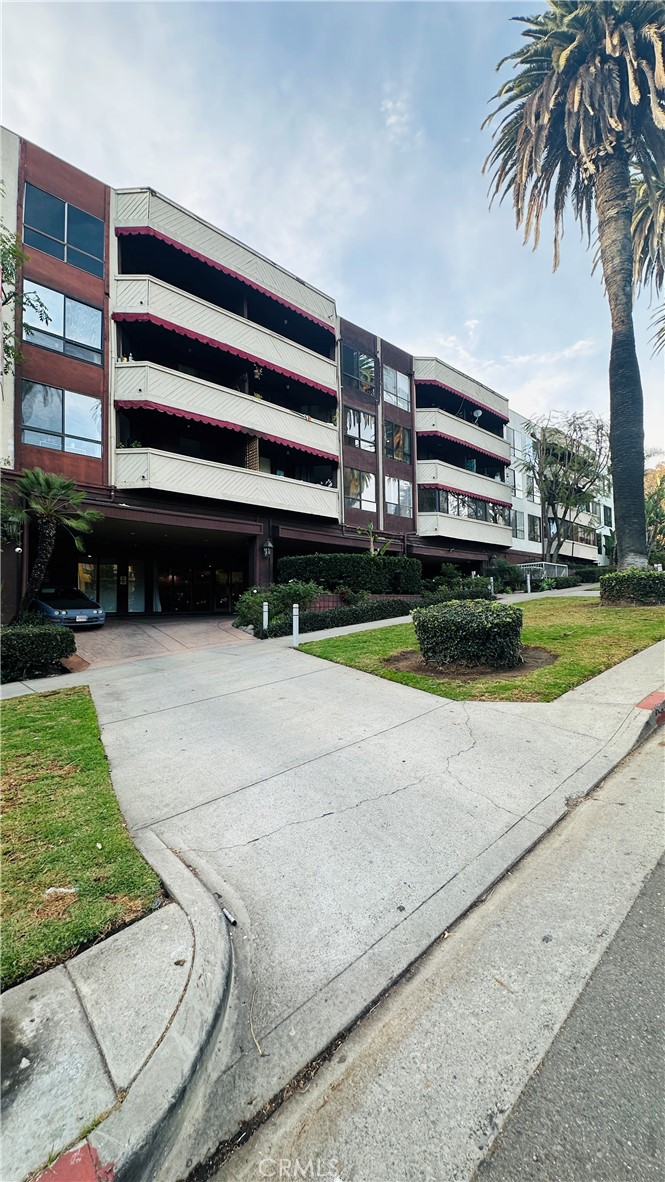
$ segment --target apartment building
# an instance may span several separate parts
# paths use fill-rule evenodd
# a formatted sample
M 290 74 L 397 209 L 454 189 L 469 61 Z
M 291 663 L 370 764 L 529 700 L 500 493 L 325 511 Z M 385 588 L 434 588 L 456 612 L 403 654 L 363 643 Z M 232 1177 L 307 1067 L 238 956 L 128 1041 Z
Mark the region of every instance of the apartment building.
M 77 583 L 113 614 L 228 611 L 245 586 L 271 582 L 276 559 L 285 554 L 367 548 L 370 522 L 390 544 L 390 552 L 419 556 L 428 572 L 451 560 L 467 571 L 483 568 L 495 554 L 509 554 L 512 532 L 508 400 L 436 358 L 418 358 L 339 316 L 334 299 L 150 188 L 114 189 L 6 130 L 2 132 L 3 223 L 24 241 L 26 257 L 18 289 L 37 293 L 49 319 L 28 310 L 18 328 L 24 356 L 3 386 L 2 467 L 6 481 L 34 465 L 72 477 L 103 515 L 81 556 L 66 535 L 59 538 L 48 578 L 57 583 Z M 3 585 L 6 616 L 27 576 L 34 539 L 26 533 L 22 555 L 7 555 Z
M 520 462 L 528 451 L 530 440 L 527 419 L 511 408 L 506 433 L 510 451 L 511 466 L 508 470 L 508 479 L 512 502 L 511 517 L 512 542 L 509 560 L 518 563 L 539 562 L 543 559 L 546 530 L 551 529 L 532 478 L 520 469 Z M 577 512 L 574 521 L 566 523 L 566 538 L 560 551 L 559 561 L 575 565 L 608 564 L 612 553 L 614 518 L 611 481 L 607 479 L 597 500 L 590 501 Z

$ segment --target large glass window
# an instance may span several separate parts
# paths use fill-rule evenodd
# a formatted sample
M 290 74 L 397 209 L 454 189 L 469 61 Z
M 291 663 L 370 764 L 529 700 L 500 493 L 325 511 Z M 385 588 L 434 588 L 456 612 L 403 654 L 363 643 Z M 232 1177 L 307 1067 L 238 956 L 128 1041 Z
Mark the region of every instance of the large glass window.
M 375 358 L 342 343 L 342 375 L 344 384 L 374 398 L 376 381 L 375 376 Z
M 351 408 L 345 407 L 345 434 L 344 441 L 347 445 L 357 447 L 362 450 L 374 452 L 376 448 L 376 416 Z
M 524 512 L 520 511 L 512 510 L 511 514 L 512 536 L 517 539 L 525 539 L 524 518 Z
M 412 433 L 410 429 L 398 424 L 386 421 L 384 425 L 385 447 L 385 453 L 388 458 L 403 461 L 410 464 L 412 460 Z
M 102 405 L 100 399 L 30 381 L 22 381 L 22 438 L 25 443 L 67 452 L 98 457 L 102 456 Z
M 24 338 L 27 342 L 101 365 L 102 361 L 102 314 L 101 310 L 68 297 L 57 291 L 29 281 L 26 285 L 26 291 L 34 292 L 46 307 L 48 322 L 41 321 L 37 313 L 27 307 L 24 312 Z
M 603 505 L 603 517 L 604 525 L 609 528 L 612 528 L 613 524 L 613 517 L 612 508 L 607 505 Z
M 385 402 L 395 405 L 406 411 L 411 410 L 411 384 L 408 376 L 384 364 L 383 369 L 383 389 Z
M 97 276 L 103 276 L 104 242 L 104 224 L 102 220 L 28 183 L 25 187 L 24 220 L 24 241 L 27 246 L 31 246 Z
M 360 509 L 376 513 L 376 481 L 373 473 L 345 467 L 344 474 L 344 483 L 345 503 L 348 508 Z
M 413 514 L 412 486 L 410 482 L 401 480 L 391 477 L 385 477 L 385 490 L 386 510 L 388 514 L 411 518 Z
M 541 520 L 539 517 L 529 514 L 528 517 L 528 537 L 531 542 L 541 542 Z

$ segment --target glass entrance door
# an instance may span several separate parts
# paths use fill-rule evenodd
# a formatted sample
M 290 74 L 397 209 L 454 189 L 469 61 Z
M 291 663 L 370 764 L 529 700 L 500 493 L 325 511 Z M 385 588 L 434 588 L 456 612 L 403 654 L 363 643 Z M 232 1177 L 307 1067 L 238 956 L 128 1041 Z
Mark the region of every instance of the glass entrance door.
M 245 588 L 245 576 L 243 570 L 235 570 L 231 567 L 218 567 L 215 571 L 214 598 L 214 610 L 217 612 L 233 614 L 237 600 Z

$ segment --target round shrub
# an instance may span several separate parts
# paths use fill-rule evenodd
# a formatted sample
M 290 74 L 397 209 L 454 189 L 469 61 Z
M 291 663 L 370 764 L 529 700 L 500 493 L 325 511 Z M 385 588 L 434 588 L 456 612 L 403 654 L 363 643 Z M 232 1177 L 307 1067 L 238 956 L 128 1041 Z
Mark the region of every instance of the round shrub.
M 270 622 L 282 616 L 291 616 L 292 605 L 297 602 L 302 610 L 308 608 L 323 588 L 314 583 L 306 583 L 293 580 L 284 584 L 274 584 L 269 587 L 253 587 L 242 593 L 237 602 L 235 609 L 235 627 L 246 627 L 250 625 L 259 630 L 262 626 L 263 601 L 268 601 Z
M 497 668 L 514 668 L 521 662 L 521 645 L 522 611 L 516 606 L 503 603 L 480 601 L 452 601 L 452 602 L 414 610 L 413 619 L 419 646 L 425 662 L 443 666 L 456 663 L 472 666 L 485 665 Z
M 75 637 L 69 628 L 48 623 L 49 622 L 11 625 L 2 628 L 0 638 L 1 649 L 0 666 L 0 678 L 3 683 L 38 677 L 51 673 L 59 667 L 61 658 L 73 655 L 76 651 Z
M 635 568 L 602 576 L 600 580 L 600 600 L 602 606 L 652 606 L 665 604 L 665 572 Z

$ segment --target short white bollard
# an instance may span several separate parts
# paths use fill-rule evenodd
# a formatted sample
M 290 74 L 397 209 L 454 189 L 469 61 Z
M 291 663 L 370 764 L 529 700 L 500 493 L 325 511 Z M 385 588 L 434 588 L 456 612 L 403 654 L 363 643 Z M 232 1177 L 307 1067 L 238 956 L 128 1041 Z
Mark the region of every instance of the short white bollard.
M 531 592 L 531 575 L 529 571 L 527 571 L 526 574 L 527 593 L 530 594 Z
M 292 643 L 292 647 L 297 647 L 299 643 L 299 605 L 295 603 L 293 604 Z
M 494 595 L 494 581 L 493 577 L 489 577 L 489 587 L 490 593 L 493 598 Z
M 269 606 L 268 601 L 263 601 L 262 608 L 262 627 L 264 632 L 267 632 L 269 624 Z

